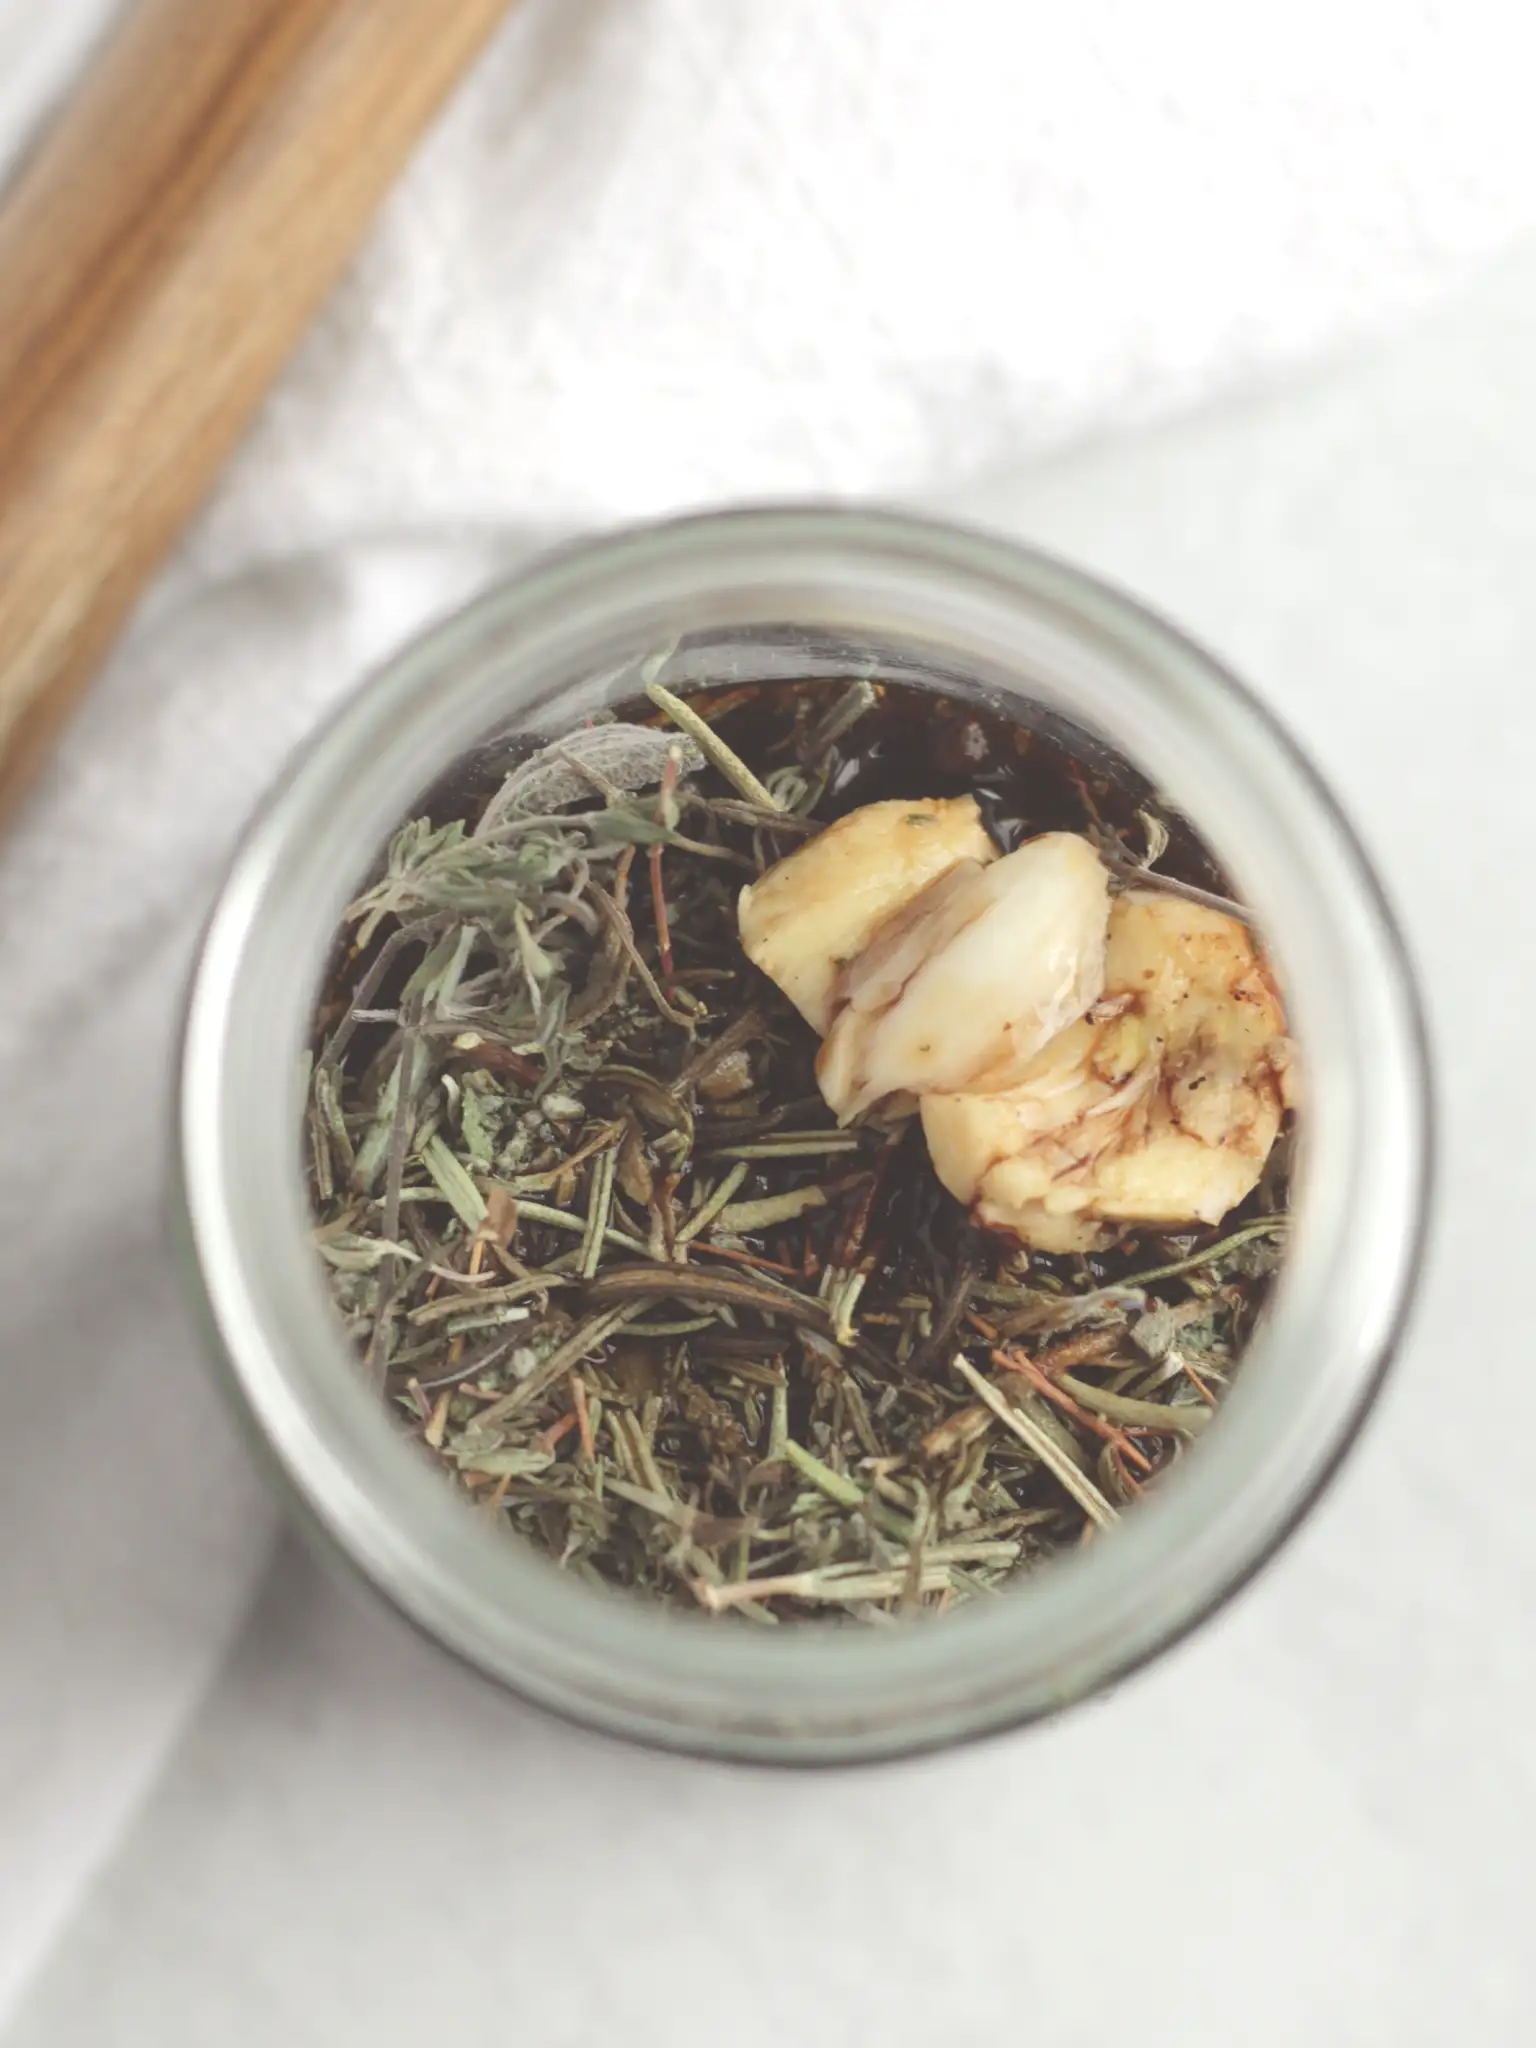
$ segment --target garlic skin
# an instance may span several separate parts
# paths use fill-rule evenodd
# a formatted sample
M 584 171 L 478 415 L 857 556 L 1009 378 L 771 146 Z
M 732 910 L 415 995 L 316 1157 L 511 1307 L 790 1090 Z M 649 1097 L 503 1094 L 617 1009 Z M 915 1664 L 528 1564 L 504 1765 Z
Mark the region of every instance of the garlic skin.
M 996 859 L 996 851 L 983 826 L 975 799 L 969 798 L 891 801 L 868 804 L 837 820 L 742 891 L 738 906 L 739 931 L 746 955 L 776 982 L 818 1034 L 825 1034 L 831 1021 L 833 985 L 845 964 L 858 958 L 883 922 L 962 861 L 980 868 Z
M 831 991 L 832 1019 L 816 1066 L 821 1092 L 844 1124 L 895 1094 L 1006 1089 L 1022 1079 L 1044 1046 L 1085 1014 L 1103 990 L 1109 875 L 1089 842 L 1078 834 L 1044 833 L 989 865 L 961 862 L 887 918 L 854 961 L 837 975 Z
M 1093 1251 L 1111 1239 L 1109 1224 L 1175 1225 L 1217 1222 L 1256 1186 L 1290 1098 L 1290 1048 L 1281 1001 L 1250 933 L 1237 919 L 1172 896 L 1139 889 L 1118 897 L 1111 908 L 1103 1000 L 1049 1043 L 1012 1087 L 990 1093 L 926 1093 L 920 1109 L 937 1177 L 987 1225 L 1008 1230 L 1031 1248 L 1050 1252 Z

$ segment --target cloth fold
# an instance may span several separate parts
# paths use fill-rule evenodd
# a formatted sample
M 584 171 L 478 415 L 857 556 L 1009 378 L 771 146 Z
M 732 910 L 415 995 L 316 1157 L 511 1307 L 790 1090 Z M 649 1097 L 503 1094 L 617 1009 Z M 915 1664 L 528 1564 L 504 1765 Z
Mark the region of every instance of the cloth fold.
M 860 0 L 526 0 L 432 138 L 72 731 L 0 857 L 0 1094 L 7 1138 L 0 1211 L 0 2014 L 77 1897 L 211 1674 L 269 1546 L 273 1515 L 206 1383 L 159 1228 L 178 987 L 218 869 L 264 784 L 329 703 L 406 632 L 542 542 L 583 525 L 731 498 L 824 492 L 918 496 L 1215 395 L 1356 342 L 1446 287 L 1536 214 L 1536 140 L 1507 4 L 1301 0 L 1270 25 L 1210 0 L 1085 0 L 1072 10 Z M 0 151 L 11 157 L 113 11 L 110 0 L 0 1 Z

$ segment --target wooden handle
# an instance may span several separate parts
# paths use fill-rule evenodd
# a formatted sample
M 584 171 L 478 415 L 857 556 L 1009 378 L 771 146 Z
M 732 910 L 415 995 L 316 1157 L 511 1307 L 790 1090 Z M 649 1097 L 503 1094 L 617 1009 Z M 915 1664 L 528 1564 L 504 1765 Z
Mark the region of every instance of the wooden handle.
M 0 814 L 9 809 L 144 586 L 198 505 L 427 122 L 505 11 L 507 0 L 141 0 L 10 194 L 0 221 Z

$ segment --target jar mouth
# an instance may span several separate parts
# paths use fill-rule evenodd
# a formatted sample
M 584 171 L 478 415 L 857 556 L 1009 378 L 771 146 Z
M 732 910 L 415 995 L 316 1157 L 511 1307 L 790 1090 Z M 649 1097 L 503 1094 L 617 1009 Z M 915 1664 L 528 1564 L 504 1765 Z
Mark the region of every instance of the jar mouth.
M 183 1045 L 178 1156 L 188 1263 L 237 1404 L 326 1541 L 416 1624 L 476 1668 L 540 1703 L 615 1733 L 695 1751 L 775 1761 L 863 1760 L 929 1748 L 1040 1716 L 1105 1685 L 1183 1633 L 1245 1581 L 1307 1510 L 1362 1421 L 1401 1328 L 1421 1260 L 1430 1175 L 1431 1091 L 1420 1007 L 1399 931 L 1362 849 L 1319 777 L 1271 715 L 1213 659 L 1133 600 L 1059 561 L 987 535 L 894 514 L 795 506 L 710 514 L 622 532 L 558 551 L 427 634 L 366 683 L 306 750 L 246 837 L 209 923 L 191 993 Z M 1281 970 L 1301 1049 L 1307 1095 L 1295 1225 L 1270 1306 L 1217 1426 L 1109 1540 L 1039 1569 L 1012 1589 L 930 1626 L 745 1631 L 594 1590 L 483 1523 L 397 1434 L 346 1348 L 313 1254 L 299 1152 L 301 1062 L 321 973 L 346 900 L 421 790 L 498 725 L 553 730 L 613 699 L 646 656 L 667 655 L 660 679 L 687 687 L 725 650 L 766 673 L 804 674 L 806 657 L 977 684 L 1096 732 L 1142 769 L 1210 844 L 1254 909 Z

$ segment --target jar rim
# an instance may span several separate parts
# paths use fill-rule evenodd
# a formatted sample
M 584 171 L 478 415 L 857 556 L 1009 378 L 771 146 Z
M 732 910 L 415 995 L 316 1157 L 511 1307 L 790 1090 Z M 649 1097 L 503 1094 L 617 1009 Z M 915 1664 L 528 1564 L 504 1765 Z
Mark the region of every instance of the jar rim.
M 427 632 L 357 690 L 296 760 L 243 841 L 205 933 L 183 1028 L 177 1161 L 188 1264 L 227 1384 L 315 1529 L 401 1612 L 467 1662 L 529 1698 L 612 1732 L 684 1749 L 774 1761 L 859 1760 L 925 1749 L 1038 1717 L 1121 1676 L 1182 1634 L 1248 1580 L 1315 1500 L 1363 1419 L 1407 1316 L 1427 1224 L 1433 1120 L 1423 1015 L 1400 930 L 1359 841 L 1321 778 L 1277 720 L 1220 663 L 1143 605 L 1078 569 L 1010 540 L 903 514 L 816 505 L 704 513 L 580 542 L 546 556 Z M 1308 1098 L 1297 1220 L 1273 1300 L 1215 1428 L 1113 1539 L 1047 1565 L 997 1599 L 947 1616 L 943 1628 L 728 1630 L 586 1586 L 482 1524 L 398 1434 L 351 1361 L 308 1242 L 295 1083 L 322 967 L 346 900 L 416 795 L 499 720 L 572 714 L 577 687 L 610 686 L 640 652 L 672 648 L 664 679 L 690 681 L 687 635 L 745 633 L 772 617 L 858 642 L 910 647 L 1066 712 L 1143 767 L 1228 864 L 1277 953 L 1297 1026 Z

